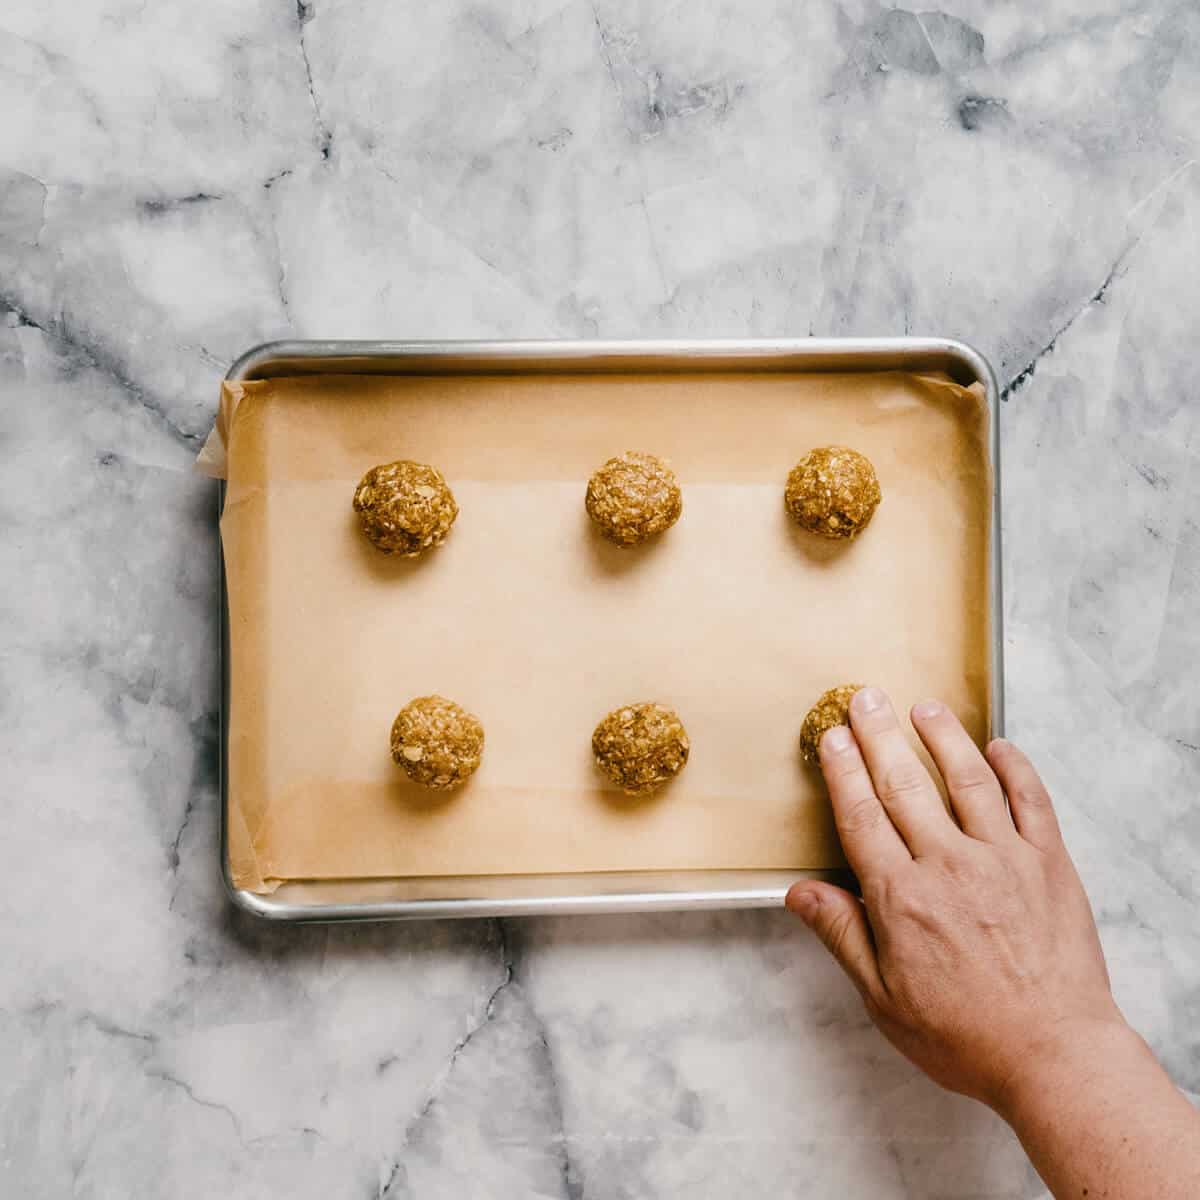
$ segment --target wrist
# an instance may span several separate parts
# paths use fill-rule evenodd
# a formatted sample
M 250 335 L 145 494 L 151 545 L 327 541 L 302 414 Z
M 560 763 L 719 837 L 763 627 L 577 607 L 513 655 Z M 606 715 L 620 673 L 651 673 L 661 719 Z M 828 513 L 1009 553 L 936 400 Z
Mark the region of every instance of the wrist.
M 1112 1017 L 1065 1021 L 1024 1048 L 1019 1060 L 1000 1083 L 987 1103 L 1010 1125 L 1016 1127 L 1025 1119 L 1037 1115 L 1072 1091 L 1086 1086 L 1113 1072 L 1124 1074 L 1143 1062 L 1151 1066 L 1156 1062 L 1146 1043 L 1118 1013 Z

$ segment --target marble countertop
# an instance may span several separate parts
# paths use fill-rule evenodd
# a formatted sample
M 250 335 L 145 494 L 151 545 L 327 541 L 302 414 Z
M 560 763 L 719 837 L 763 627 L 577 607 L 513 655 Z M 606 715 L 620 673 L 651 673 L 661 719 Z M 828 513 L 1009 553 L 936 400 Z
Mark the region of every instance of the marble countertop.
M 232 913 L 216 874 L 216 540 L 213 485 L 190 472 L 225 366 L 248 345 L 278 336 L 421 337 L 932 334 L 965 338 L 988 354 L 1002 381 L 1009 730 L 1044 767 L 1098 914 L 1119 1000 L 1184 1088 L 1200 1093 L 1200 402 L 1193 359 L 1200 331 L 1200 12 L 1190 0 L 964 0 L 951 10 L 913 12 L 867 0 L 782 4 L 772 0 L 498 0 L 360 4 L 345 0 L 7 1 L 0 17 L 0 764 L 5 820 L 0 846 L 0 1192 L 21 1197 L 848 1197 L 1031 1198 L 1045 1194 L 1007 1130 L 980 1106 L 938 1092 L 884 1044 L 824 952 L 782 912 L 348 928 L 277 929 Z

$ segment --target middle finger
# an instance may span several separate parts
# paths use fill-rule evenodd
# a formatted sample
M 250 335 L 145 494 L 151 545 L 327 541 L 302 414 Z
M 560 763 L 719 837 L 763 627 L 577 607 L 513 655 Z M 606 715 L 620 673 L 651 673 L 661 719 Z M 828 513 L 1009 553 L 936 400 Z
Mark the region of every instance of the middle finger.
M 854 694 L 850 707 L 851 723 L 878 795 L 893 823 L 915 858 L 943 850 L 962 834 L 953 823 L 931 778 L 902 731 L 888 698 L 878 688 L 868 687 Z

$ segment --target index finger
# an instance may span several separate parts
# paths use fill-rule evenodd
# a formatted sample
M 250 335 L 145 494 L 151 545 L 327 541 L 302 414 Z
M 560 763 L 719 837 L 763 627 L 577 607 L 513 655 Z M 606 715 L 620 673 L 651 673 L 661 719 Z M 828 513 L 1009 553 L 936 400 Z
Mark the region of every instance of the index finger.
M 835 726 L 825 733 L 819 747 L 820 764 L 829 790 L 837 830 L 848 862 L 860 881 L 889 868 L 911 862 L 912 857 L 877 795 L 865 762 L 852 731 L 846 726 Z

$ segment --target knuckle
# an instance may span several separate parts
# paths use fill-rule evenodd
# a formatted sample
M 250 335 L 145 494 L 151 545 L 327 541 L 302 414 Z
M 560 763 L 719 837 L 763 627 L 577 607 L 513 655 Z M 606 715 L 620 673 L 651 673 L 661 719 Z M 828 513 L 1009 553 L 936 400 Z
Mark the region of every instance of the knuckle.
M 893 913 L 897 917 L 915 924 L 924 925 L 928 923 L 932 913 L 932 908 L 924 896 L 914 891 L 910 891 L 896 896 L 892 900 Z
M 878 800 L 872 795 L 862 795 L 850 801 L 841 811 L 838 823 L 843 833 L 854 835 L 872 832 L 879 827 L 884 815 Z
M 968 767 L 948 772 L 945 777 L 946 785 L 951 792 L 963 795 L 975 795 L 993 790 L 997 785 L 994 775 L 980 767 Z
M 849 912 L 843 910 L 836 913 L 831 917 L 825 929 L 825 942 L 832 953 L 840 958 L 850 932 L 853 918 Z
M 929 785 L 928 777 L 919 764 L 903 762 L 888 766 L 882 773 L 881 792 L 885 798 L 893 800 L 902 800 L 910 798 L 923 792 Z
M 1032 809 L 1052 810 L 1052 803 L 1048 792 L 1043 788 L 1034 786 L 1020 789 L 1016 794 L 1016 798 L 1019 803 Z
M 873 914 L 883 914 L 886 910 L 891 888 L 889 875 L 879 873 L 860 879 L 860 890 L 863 901 L 869 913 Z
M 884 922 L 906 915 L 918 902 L 914 885 L 911 879 L 905 879 L 905 873 L 898 874 L 886 874 L 872 879 L 863 885 L 864 899 L 870 912 L 878 913 Z
M 947 855 L 940 864 L 942 873 L 952 883 L 958 886 L 979 882 L 990 874 L 986 864 L 964 854 Z

